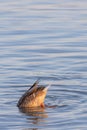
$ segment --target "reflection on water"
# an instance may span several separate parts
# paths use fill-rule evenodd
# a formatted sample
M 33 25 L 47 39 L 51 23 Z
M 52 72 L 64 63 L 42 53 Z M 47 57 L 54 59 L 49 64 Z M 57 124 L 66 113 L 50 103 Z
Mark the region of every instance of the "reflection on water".
M 45 109 L 40 107 L 36 108 L 23 108 L 19 109 L 20 112 L 25 114 L 26 116 L 27 123 L 28 121 L 30 125 L 30 122 L 33 124 L 31 125 L 38 126 L 40 125 L 40 122 L 44 122 L 44 118 L 48 118 L 48 115 L 46 111 L 45 113 Z M 26 130 L 38 130 L 38 128 L 29 128 L 27 129 L 23 129 Z
M 39 107 L 37 108 L 19 108 L 20 112 L 21 112 L 28 116 L 32 116 L 37 117 L 36 119 L 40 117 L 45 118 L 49 117 L 48 116 L 47 113 L 46 113 L 44 108 Z
M 25 128 L 27 129 L 22 129 L 25 130 L 39 130 L 39 128 Z
M 40 130 L 37 128 L 27 128 L 25 129 L 21 129 L 24 130 Z

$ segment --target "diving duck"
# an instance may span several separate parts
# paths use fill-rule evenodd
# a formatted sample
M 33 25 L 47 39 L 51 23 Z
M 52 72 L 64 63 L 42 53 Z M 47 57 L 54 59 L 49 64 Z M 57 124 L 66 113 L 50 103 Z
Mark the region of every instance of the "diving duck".
M 25 92 L 19 100 L 17 104 L 18 107 L 21 108 L 37 107 L 43 107 L 44 108 L 45 107 L 44 102 L 47 92 L 47 91 L 49 87 L 50 86 L 44 87 L 45 86 L 40 86 L 38 85 L 39 83 L 38 79 L 29 89 Z

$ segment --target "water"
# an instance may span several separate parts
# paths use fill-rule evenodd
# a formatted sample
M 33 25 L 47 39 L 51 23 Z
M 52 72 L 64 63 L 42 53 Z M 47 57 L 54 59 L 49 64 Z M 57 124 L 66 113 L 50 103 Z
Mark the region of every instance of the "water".
M 3 130 L 45 130 L 43 129 L 50 130 L 87 130 L 87 2 L 86 0 L 80 1 L 82 0 L 64 0 L 60 1 L 54 0 L 31 0 L 33 1 L 25 0 L 27 1 L 21 0 L 0 0 L 0 129 Z M 51 82 L 52 86 L 49 89 L 45 102 L 45 104 L 52 105 L 57 105 L 57 108 L 49 108 L 37 110 L 38 109 L 30 110 L 19 110 L 16 106 L 17 102 L 20 97 L 33 83 L 38 78 L 42 79 L 41 80 L 40 84 L 47 85 Z

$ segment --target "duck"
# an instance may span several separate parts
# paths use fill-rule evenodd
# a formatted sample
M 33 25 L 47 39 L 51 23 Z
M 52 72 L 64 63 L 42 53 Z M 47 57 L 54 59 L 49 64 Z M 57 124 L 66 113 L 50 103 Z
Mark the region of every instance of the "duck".
M 39 80 L 38 80 L 36 81 L 35 81 L 33 85 L 22 95 L 17 104 L 17 107 L 22 108 L 29 108 L 40 107 L 45 108 L 45 106 L 44 102 L 47 92 L 47 91 L 50 86 L 49 84 L 47 87 L 41 85 L 41 86 L 37 84 L 39 84 Z

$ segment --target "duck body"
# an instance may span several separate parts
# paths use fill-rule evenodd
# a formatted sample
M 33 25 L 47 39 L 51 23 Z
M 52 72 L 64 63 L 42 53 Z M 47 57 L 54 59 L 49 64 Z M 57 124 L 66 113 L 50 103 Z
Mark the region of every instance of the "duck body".
M 44 101 L 47 93 L 48 87 L 40 86 L 38 86 L 38 83 L 40 82 L 36 81 L 31 87 L 31 88 L 26 91 L 19 100 L 17 104 L 18 107 L 21 108 L 36 107 L 40 107 L 38 106 L 43 107 L 44 107 Z

